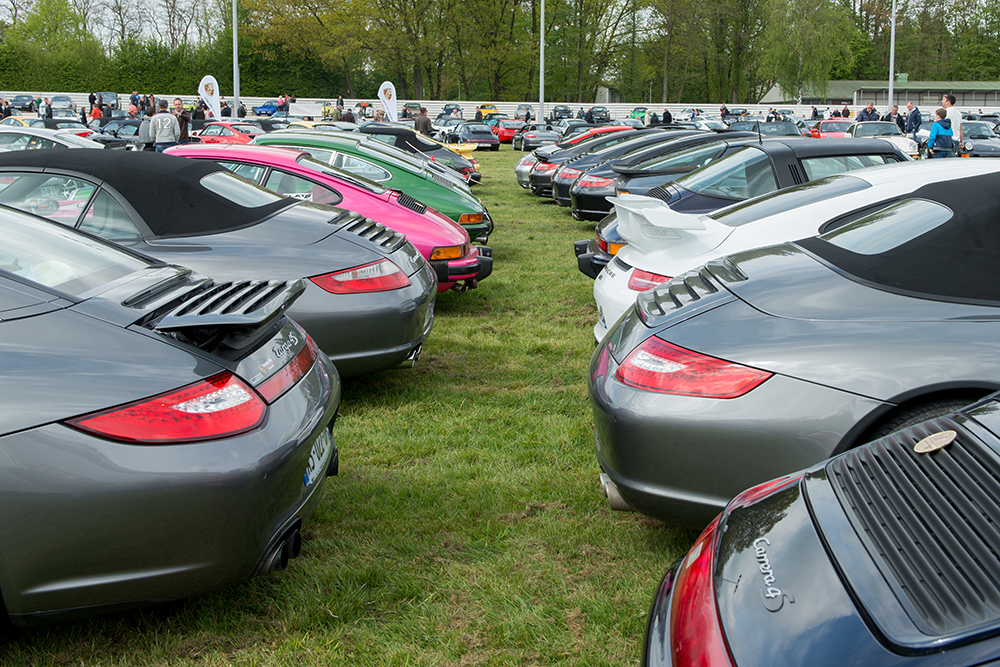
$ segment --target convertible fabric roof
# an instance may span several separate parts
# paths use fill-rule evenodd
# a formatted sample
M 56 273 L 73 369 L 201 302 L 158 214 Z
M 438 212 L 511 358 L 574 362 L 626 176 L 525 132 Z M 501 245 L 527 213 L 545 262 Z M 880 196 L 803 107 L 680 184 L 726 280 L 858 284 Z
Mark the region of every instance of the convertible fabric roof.
M 296 200 L 288 198 L 257 208 L 243 207 L 201 185 L 200 181 L 206 174 L 227 170 L 214 162 L 181 158 L 153 152 L 94 150 L 78 150 L 14 151 L 0 154 L 0 169 L 8 171 L 20 167 L 43 168 L 47 171 L 73 173 L 98 179 L 120 194 L 132 205 L 155 235 L 164 237 L 202 235 L 223 232 L 248 226 L 286 207 L 294 204 Z
M 911 239 L 906 232 L 907 220 L 901 216 L 889 220 L 880 229 L 877 212 L 854 223 L 859 225 L 875 219 L 872 230 L 891 237 L 894 233 L 909 240 L 878 254 L 862 254 L 850 251 L 818 236 L 795 242 L 851 276 L 893 291 L 915 296 L 967 302 L 1000 302 L 1000 224 L 1000 174 L 993 173 L 930 184 L 918 189 L 903 200 L 925 200 L 940 203 L 952 211 L 952 218 Z

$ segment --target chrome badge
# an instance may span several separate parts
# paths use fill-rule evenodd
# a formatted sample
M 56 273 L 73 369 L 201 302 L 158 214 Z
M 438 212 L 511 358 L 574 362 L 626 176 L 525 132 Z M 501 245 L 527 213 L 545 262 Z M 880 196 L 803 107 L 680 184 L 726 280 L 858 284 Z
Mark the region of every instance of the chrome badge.
M 952 430 L 947 430 L 932 434 L 920 440 L 914 447 L 915 453 L 927 454 L 941 449 L 953 442 L 957 436 L 956 432 Z

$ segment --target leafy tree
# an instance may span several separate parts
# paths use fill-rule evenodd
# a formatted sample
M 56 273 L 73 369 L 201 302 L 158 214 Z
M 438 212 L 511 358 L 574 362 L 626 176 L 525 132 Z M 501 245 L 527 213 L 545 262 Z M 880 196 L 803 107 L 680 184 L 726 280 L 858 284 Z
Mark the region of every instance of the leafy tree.
M 827 0 L 772 0 L 769 8 L 765 65 L 771 71 L 783 90 L 801 100 L 804 86 L 810 84 L 824 96 L 832 67 L 837 58 L 849 57 L 852 32 L 851 19 L 845 10 Z

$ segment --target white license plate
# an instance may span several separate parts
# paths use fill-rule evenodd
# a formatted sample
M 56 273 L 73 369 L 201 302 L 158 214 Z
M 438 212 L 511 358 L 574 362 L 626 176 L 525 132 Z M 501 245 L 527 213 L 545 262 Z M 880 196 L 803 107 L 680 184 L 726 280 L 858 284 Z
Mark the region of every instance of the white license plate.
M 323 467 L 326 463 L 333 446 L 333 439 L 329 428 L 325 428 L 315 439 L 305 473 L 303 478 L 304 486 L 308 487 L 316 481 L 325 471 Z
M 492 146 L 492 144 L 488 143 L 479 143 L 478 146 L 480 148 L 488 148 Z

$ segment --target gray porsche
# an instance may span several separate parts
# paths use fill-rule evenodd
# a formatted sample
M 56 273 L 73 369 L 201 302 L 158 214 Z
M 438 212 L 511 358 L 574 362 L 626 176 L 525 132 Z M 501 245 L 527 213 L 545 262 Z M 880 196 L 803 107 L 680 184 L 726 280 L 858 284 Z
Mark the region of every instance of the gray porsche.
M 303 326 L 345 377 L 412 363 L 431 329 L 436 292 L 435 273 L 403 235 L 357 213 L 285 197 L 236 176 L 218 164 L 147 152 L 87 151 L 85 160 L 75 151 L 50 150 L 0 154 L 0 205 L 16 208 L 92 233 L 171 263 L 182 264 L 221 281 L 263 277 L 278 280 L 305 279 L 306 290 L 291 308 L 289 315 Z
M 926 185 L 904 196 L 890 196 L 874 205 L 869 202 L 820 226 L 824 235 L 738 253 L 708 263 L 639 295 L 635 306 L 614 326 L 596 350 L 590 366 L 589 387 L 595 421 L 595 439 L 604 490 L 617 508 L 631 508 L 670 522 L 704 527 L 740 490 L 805 467 L 920 420 L 949 412 L 1000 388 L 1000 227 L 1000 177 L 996 173 L 968 176 Z
M 0 412 L 0 594 L 12 622 L 20 627 L 197 595 L 285 566 L 302 546 L 301 530 L 321 498 L 327 475 L 336 472 L 338 459 L 331 429 L 342 391 L 335 368 L 285 312 L 304 289 L 301 281 L 244 280 L 218 282 L 180 266 L 163 263 L 92 236 L 21 212 L 0 208 L 0 383 L 4 388 Z

